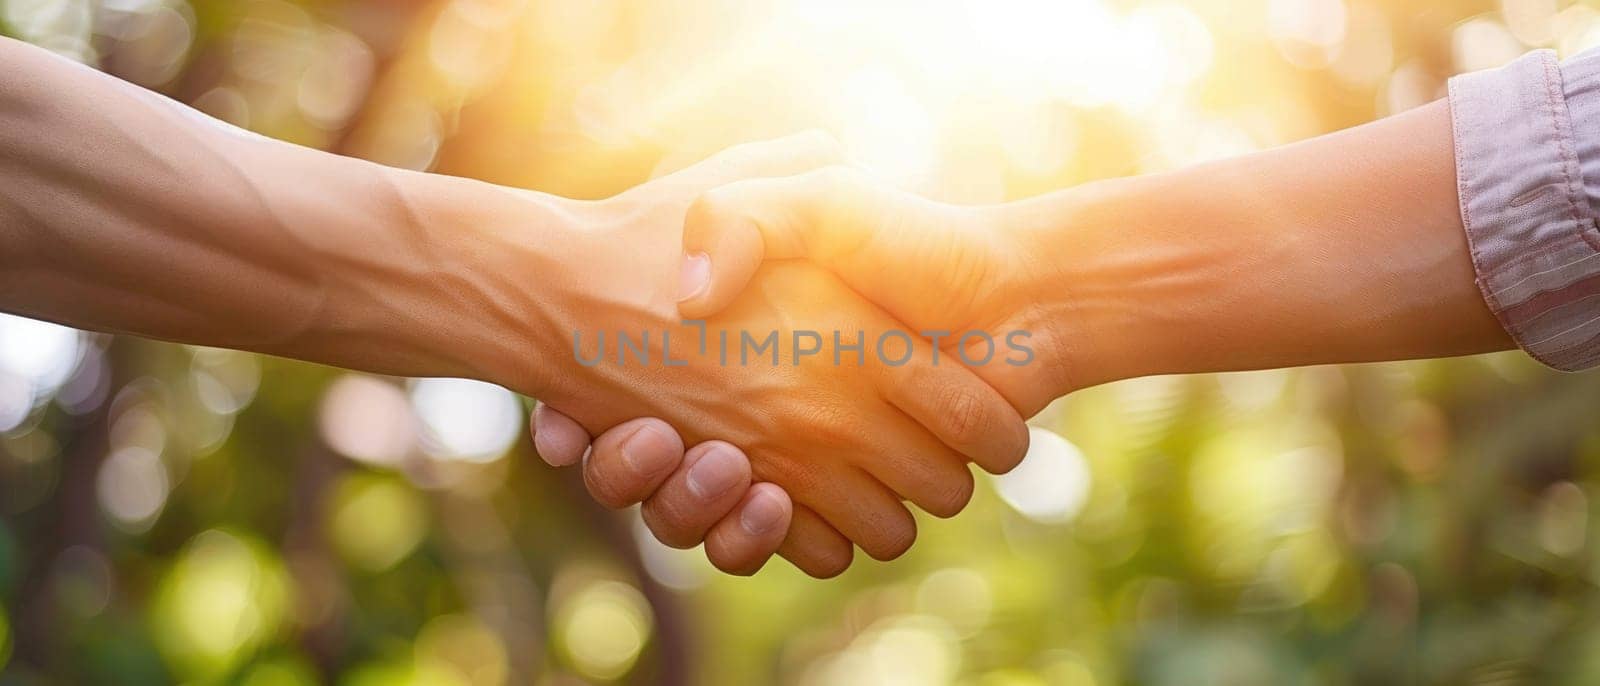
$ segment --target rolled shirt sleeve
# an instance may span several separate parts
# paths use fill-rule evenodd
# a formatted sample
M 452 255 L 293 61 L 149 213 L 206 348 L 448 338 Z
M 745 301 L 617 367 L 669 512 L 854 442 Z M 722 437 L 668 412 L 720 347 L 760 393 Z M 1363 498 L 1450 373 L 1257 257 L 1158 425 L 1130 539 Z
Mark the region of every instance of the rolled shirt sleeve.
M 1600 49 L 1593 49 L 1560 64 L 1551 50 L 1535 51 L 1502 68 L 1456 76 L 1449 84 L 1461 216 L 1471 248 L 1478 284 L 1490 308 L 1518 345 L 1541 362 L 1560 370 L 1575 371 L 1600 365 L 1600 230 L 1594 213 L 1600 193 Z

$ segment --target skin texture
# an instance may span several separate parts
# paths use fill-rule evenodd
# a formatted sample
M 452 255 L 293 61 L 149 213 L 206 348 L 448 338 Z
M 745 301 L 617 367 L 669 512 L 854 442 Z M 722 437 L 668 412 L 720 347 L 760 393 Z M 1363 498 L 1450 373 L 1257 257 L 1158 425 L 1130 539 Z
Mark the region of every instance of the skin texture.
M 752 483 L 749 458 L 736 447 L 719 441 L 701 443 L 686 452 L 673 427 L 658 419 L 633 419 L 605 432 L 590 445 L 589 434 L 579 424 L 541 403 L 534 411 L 530 427 L 541 457 L 554 466 L 563 467 L 581 463 L 586 483 L 595 499 L 615 508 L 641 504 L 644 521 L 661 542 L 686 549 L 704 542 L 707 558 L 719 569 L 732 574 L 749 575 L 759 570 L 784 542 L 794 510 L 787 492 L 771 483 Z M 653 431 L 634 433 L 642 425 L 649 425 Z M 690 472 L 696 475 L 692 486 Z
M 837 367 L 818 357 L 798 366 L 724 366 L 681 349 L 695 339 L 696 330 L 679 324 L 674 305 L 677 282 L 675 250 L 682 213 L 694 195 L 668 179 L 628 192 L 611 204 L 592 206 L 572 224 L 593 235 L 568 241 L 578 253 L 569 265 L 620 265 L 598 284 L 587 269 L 552 269 L 544 277 L 584 296 L 573 309 L 548 308 L 537 315 L 555 322 L 532 332 L 565 332 L 668 331 L 675 342 L 673 357 L 690 361 L 687 367 L 578 364 L 569 349 L 556 360 L 539 362 L 528 374 L 560 371 L 539 395 L 588 427 L 609 426 L 646 407 L 720 423 L 692 435 L 692 439 L 725 438 L 750 451 L 756 480 L 778 482 L 798 502 L 782 553 L 810 574 L 829 577 L 847 567 L 852 553 L 841 531 L 873 557 L 887 559 L 901 554 L 915 537 L 915 526 L 899 499 L 903 498 L 939 516 L 955 514 L 971 495 L 972 481 L 964 465 L 969 458 L 992 470 L 1010 469 L 1026 449 L 1026 432 L 1019 418 L 993 390 L 956 364 L 930 365 L 925 347 L 908 366 Z M 793 329 L 858 331 L 904 328 L 814 269 L 773 269 L 764 288 L 751 291 L 751 303 L 709 323 L 712 338 L 718 328 L 757 333 L 779 331 L 783 341 Z M 482 249 L 483 254 L 526 263 L 517 250 L 531 243 L 516 230 L 481 234 L 507 242 Z M 494 206 L 502 197 L 449 206 L 487 209 L 481 218 L 462 218 L 465 224 L 493 226 L 495 218 L 511 214 Z M 675 523 L 654 513 L 688 510 L 646 505 L 647 523 Z M 931 422 L 938 430 L 924 432 L 911 419 Z M 545 350 L 555 344 L 531 342 L 526 349 Z M 684 539 L 657 528 L 669 543 Z M 617 506 L 634 498 L 601 498 Z M 707 547 L 715 563 L 721 544 Z M 563 335 L 560 347 L 573 345 Z
M 703 290 L 679 304 L 685 316 L 709 315 L 743 291 L 750 269 L 766 260 L 787 261 L 802 257 L 824 267 L 902 321 L 937 339 L 947 359 L 990 360 L 974 370 L 1004 395 L 1024 417 L 1033 415 L 1060 394 L 1045 380 L 1064 366 L 1060 351 L 1067 342 L 1059 327 L 1065 316 L 1052 301 L 1024 297 L 1039 267 L 1028 251 L 1033 247 L 997 229 L 992 214 L 980 209 L 947 205 L 883 187 L 863 172 L 847 167 L 835 167 L 787 178 L 740 182 L 711 190 L 691 209 L 686 222 L 685 253 L 707 255 L 713 276 Z M 1005 339 L 1015 331 L 1023 335 L 1012 340 L 1038 352 L 1035 359 L 1008 350 Z
M 685 435 L 696 441 L 718 436 L 743 446 L 753 459 L 757 478 L 782 483 L 794 499 L 863 547 L 868 554 L 885 560 L 900 554 L 914 537 L 915 524 L 898 500 L 903 497 L 935 514 L 948 515 L 960 510 L 972 490 L 967 457 L 985 464 L 1014 463 L 1024 446 L 1020 418 L 990 389 L 960 367 L 916 362 L 899 368 L 873 364 L 837 367 L 817 358 L 800 365 L 718 365 L 714 351 L 703 357 L 684 345 L 685 366 L 612 364 L 584 367 L 570 354 L 540 365 L 541 370 L 561 372 L 540 396 L 587 427 L 613 426 L 641 408 L 676 415 L 675 425 L 712 425 Z M 635 264 L 587 290 L 578 309 L 546 313 L 557 321 L 543 330 L 667 331 L 678 341 L 695 341 L 695 329 L 678 324 L 673 297 L 676 287 L 675 232 L 661 232 L 655 222 L 632 218 L 612 224 L 601 218 L 580 224 L 602 227 L 603 238 L 576 242 L 596 251 L 579 259 L 576 264 L 627 264 L 640 256 L 665 255 L 654 264 Z M 901 326 L 815 268 L 793 263 L 764 271 L 742 298 L 710 324 L 711 330 L 779 332 L 779 341 L 789 340 L 791 330 L 880 331 Z M 932 420 L 951 415 L 947 402 L 975 403 L 1002 416 L 992 426 L 1017 428 L 983 435 L 954 435 L 949 442 L 976 448 L 971 457 L 944 446 L 935 434 L 923 430 L 912 418 Z M 796 523 L 807 522 L 806 509 L 797 509 Z M 931 354 L 925 344 L 917 352 L 923 361 Z M 581 275 L 553 275 L 556 282 Z M 829 530 L 817 527 L 816 536 L 830 536 Z
M 689 214 L 684 250 L 710 256 L 710 284 L 681 305 L 686 317 L 716 312 L 738 293 L 760 260 L 806 259 L 828 269 L 863 295 L 913 326 L 943 329 L 1029 327 L 1037 333 L 1040 369 L 984 378 L 1024 409 L 1079 388 L 1133 376 L 1450 356 L 1508 349 L 1513 344 L 1481 298 L 1458 212 L 1448 105 L 1442 101 L 1377 122 L 1277 149 L 1166 174 L 1098 183 L 1008 205 L 972 209 L 940 204 L 888 189 L 848 170 L 824 170 L 786 179 L 750 180 L 709 191 Z
M 700 358 L 687 366 L 580 365 L 573 351 L 573 332 L 668 331 L 681 343 L 694 340 L 676 313 L 682 217 L 693 199 L 711 187 L 740 178 L 801 173 L 827 163 L 827 146 L 815 135 L 738 149 L 604 201 L 576 201 L 455 178 L 396 170 L 255 137 L 99 73 L 14 41 L 0 44 L 0 245 L 0 309 L 81 328 L 261 352 L 384 374 L 480 378 L 547 401 L 598 441 L 586 470 L 593 493 L 612 506 L 646 500 L 646 519 L 672 528 L 678 545 L 703 536 L 718 566 L 745 574 L 759 566 L 785 518 L 789 525 L 779 551 L 811 574 L 832 576 L 850 563 L 853 542 L 878 559 L 896 557 L 914 540 L 915 527 L 902 499 L 944 516 L 962 508 L 973 487 L 966 461 L 1001 470 L 1020 459 L 1027 435 L 1019 415 L 975 375 L 958 365 L 932 366 L 925 343 L 908 366 L 835 367 L 819 357 L 800 365 L 725 367 Z M 888 329 L 905 327 L 817 267 L 794 264 L 759 270 L 746 292 L 706 327 L 756 331 Z M 733 440 L 747 450 L 747 472 L 725 448 L 711 439 Z M 696 479 L 701 463 L 720 466 L 721 481 Z M 671 427 L 649 422 L 618 426 L 641 414 L 662 417 Z M 709 517 L 693 509 L 694 503 L 732 508 Z M 592 458 L 618 456 L 626 471 Z M 558 452 L 586 438 L 553 443 Z
M 977 371 L 1026 416 L 1052 398 L 1103 382 L 1139 376 L 1450 356 L 1510 349 L 1514 344 L 1489 311 L 1478 288 L 1459 214 L 1448 104 L 1440 101 L 1387 119 L 1288 146 L 1161 175 L 1095 183 L 1015 203 L 986 207 L 955 207 L 887 188 L 851 169 L 832 168 L 786 178 L 743 181 L 711 190 L 689 211 L 684 237 L 684 257 L 706 273 L 680 305 L 685 317 L 709 316 L 737 298 L 764 261 L 805 260 L 827 269 L 861 294 L 918 330 L 1031 330 L 1038 357 L 1029 367 L 987 366 Z
M 615 507 L 640 502 L 650 528 L 674 546 L 705 540 L 714 563 L 738 574 L 755 570 L 776 547 L 813 575 L 832 575 L 849 563 L 848 532 L 876 557 L 897 555 L 914 535 L 900 498 L 944 515 L 960 508 L 971 488 L 964 461 L 1000 472 L 1016 462 L 1026 438 L 1016 418 L 1071 390 L 1129 376 L 1465 354 L 1511 347 L 1477 292 L 1457 212 L 1446 104 L 1302 143 L 1171 174 L 1099 183 L 1009 205 L 961 209 L 890 190 L 853 171 L 822 168 L 832 155 L 813 137 L 735 151 L 603 202 L 578 202 L 455 179 L 398 171 L 257 138 L 38 50 L 0 38 L 0 179 L 0 309 L 86 328 L 264 352 L 383 373 L 480 377 L 553 401 L 533 418 L 540 450 L 553 464 L 582 461 L 591 492 Z M 928 346 L 911 369 L 830 370 L 813 365 L 758 374 L 700 363 L 696 371 L 573 368 L 569 330 L 677 329 L 671 302 L 684 293 L 684 315 L 717 317 L 709 325 L 782 331 L 900 325 L 909 330 L 1030 331 L 1031 365 L 933 366 Z M 673 264 L 686 211 L 685 266 Z M 946 358 L 963 343 L 936 341 Z M 761 266 L 804 258 L 814 266 Z M 746 443 L 747 454 L 712 437 Z M 654 413 L 672 420 L 624 420 Z

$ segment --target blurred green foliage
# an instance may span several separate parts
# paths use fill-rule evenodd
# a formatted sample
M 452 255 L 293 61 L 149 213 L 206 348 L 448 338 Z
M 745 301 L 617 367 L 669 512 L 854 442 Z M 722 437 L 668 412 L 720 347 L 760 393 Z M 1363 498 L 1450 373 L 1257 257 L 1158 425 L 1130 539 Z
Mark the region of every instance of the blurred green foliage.
M 607 513 L 586 500 L 574 475 L 543 469 L 521 434 L 522 402 L 483 384 L 369 378 L 275 359 L 87 334 L 6 317 L 0 336 L 0 684 L 500 684 L 504 683 L 1113 684 L 1595 683 L 1600 680 L 1595 489 L 1600 488 L 1600 376 L 1550 374 L 1517 353 L 1456 360 L 1132 381 L 1084 391 L 1046 410 L 1023 473 L 983 483 L 969 511 L 949 522 L 923 518 L 919 545 L 892 564 L 862 560 L 842 578 L 818 583 L 777 562 L 752 580 L 717 576 L 695 551 L 670 551 L 648 540 L 633 513 Z M 1437 97 L 1449 74 L 1502 62 L 1532 46 L 1574 52 L 1600 40 L 1600 12 L 1585 4 L 1313 0 L 976 4 L 1015 43 L 941 45 L 931 20 L 945 5 L 858 8 L 834 3 L 653 2 L 0 0 L 0 28 L 270 136 L 376 160 L 584 197 L 602 197 L 733 143 L 821 125 L 927 192 L 971 202 L 1024 196 L 1098 177 L 1157 170 L 1350 126 Z M 1132 53 L 1071 54 L 1083 24 L 1122 20 Z M 988 68 L 962 76 L 929 67 L 932 51 Z M 1147 68 L 1148 89 L 1115 90 L 1128 63 Z M 903 118 L 874 129 L 877 111 Z

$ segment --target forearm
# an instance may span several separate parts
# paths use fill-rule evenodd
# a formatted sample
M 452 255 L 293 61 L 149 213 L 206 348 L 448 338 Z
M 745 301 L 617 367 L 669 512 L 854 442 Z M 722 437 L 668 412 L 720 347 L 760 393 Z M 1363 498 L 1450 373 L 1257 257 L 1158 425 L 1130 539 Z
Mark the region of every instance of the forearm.
M 475 273 L 470 262 L 488 252 L 483 245 L 501 239 L 459 222 L 449 201 L 480 207 L 495 190 L 457 179 L 404 172 L 245 134 L 147 92 L 19 43 L 2 41 L 0 50 L 0 212 L 0 309 L 89 329 L 257 351 L 388 374 L 485 376 L 514 356 L 519 333 L 490 325 L 505 318 L 490 274 Z M 553 206 L 548 217 L 525 216 L 527 224 L 555 223 L 559 213 Z
M 1459 218 L 1448 106 L 1441 102 L 1385 120 L 1289 146 L 1168 174 L 1103 184 L 1084 195 L 1024 203 L 1017 209 L 1040 231 L 1056 269 L 1040 296 L 1062 299 L 1061 315 L 1077 317 L 1102 371 L 1089 372 L 1088 382 L 1158 373 L 1199 372 L 1459 355 L 1511 348 L 1512 342 L 1489 310 L 1477 286 L 1468 245 Z

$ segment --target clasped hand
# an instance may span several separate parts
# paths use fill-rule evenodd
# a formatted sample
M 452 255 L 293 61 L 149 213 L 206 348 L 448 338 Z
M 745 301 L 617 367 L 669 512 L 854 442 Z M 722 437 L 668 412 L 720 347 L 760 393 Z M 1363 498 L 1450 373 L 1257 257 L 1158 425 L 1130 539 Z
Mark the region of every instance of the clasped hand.
M 603 503 L 619 507 L 642 501 L 646 522 L 663 542 L 685 548 L 705 541 L 712 561 L 729 573 L 753 573 L 777 545 L 779 553 L 813 576 L 832 576 L 850 565 L 853 543 L 875 559 L 890 559 L 903 553 L 915 539 L 915 523 L 901 499 L 937 516 L 952 516 L 964 507 L 974 488 L 967 461 L 998 474 L 1016 465 L 1027 447 L 1024 420 L 1057 394 L 1043 378 L 1064 368 L 1057 353 L 1062 335 L 1021 275 L 1038 274 L 1025 242 L 1001 235 L 995 217 L 981 210 L 943 205 L 882 187 L 857 170 L 825 164 L 835 157 L 825 136 L 808 136 L 744 147 L 601 204 L 583 224 L 596 227 L 582 265 L 606 265 L 604 289 L 593 288 L 581 314 L 552 328 L 573 333 L 570 383 L 553 385 L 534 421 L 541 452 L 554 463 L 575 462 L 590 433 L 600 435 L 584 467 L 589 490 Z M 755 498 L 793 498 L 791 521 L 783 541 L 747 524 L 742 512 Z M 712 495 L 693 476 L 711 451 L 727 464 L 724 489 Z M 684 440 L 705 442 L 678 463 Z M 777 343 L 777 351 L 750 346 L 751 341 Z

